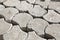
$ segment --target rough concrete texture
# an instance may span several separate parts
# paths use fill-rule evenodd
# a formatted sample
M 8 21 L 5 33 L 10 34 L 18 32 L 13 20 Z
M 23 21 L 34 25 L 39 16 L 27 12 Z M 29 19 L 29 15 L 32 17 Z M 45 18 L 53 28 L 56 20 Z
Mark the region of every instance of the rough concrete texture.
M 16 15 L 13 19 L 13 21 L 17 22 L 20 26 L 21 27 L 26 27 L 26 25 L 27 25 L 29 21 L 33 20 L 33 17 L 30 15 L 26 13 L 20 13 Z
M 39 6 L 41 5 L 36 5 L 31 9 L 29 9 L 29 13 L 34 16 L 39 17 L 40 17 L 47 13 L 48 12 L 44 9 Z
M 29 4 L 25 1 L 21 1 L 23 2 L 19 2 L 21 3 L 17 5 L 16 8 L 22 11 L 26 11 L 30 9 L 32 9 L 33 5 Z
M 0 0 L 0 40 L 60 40 L 60 0 Z
M 19 27 L 18 25 L 14 26 L 13 26 L 11 30 L 5 34 L 3 35 L 5 36 L 3 36 L 5 40 L 25 40 L 25 39 L 27 35 L 27 33 L 23 32 Z
M 8 6 L 15 6 L 19 4 L 20 4 L 19 0 L 8 0 L 2 3 L 5 5 Z
M 57 13 L 52 10 L 48 10 L 48 13 L 47 14 L 43 16 L 43 18 L 50 22 L 56 23 L 60 22 L 60 14 Z
M 16 13 L 18 13 L 18 10 L 14 8 L 8 7 L 10 8 L 6 8 L 0 11 L 0 15 L 4 16 L 6 20 L 11 20 Z
M 44 34 L 44 31 L 45 27 L 49 25 L 48 22 L 45 21 L 45 20 L 38 18 L 36 18 L 34 19 L 28 23 L 28 28 L 32 28 L 38 35 L 40 35 Z
M 34 32 L 29 32 L 29 34 L 27 40 L 47 40 L 40 37 L 33 31 Z
M 12 26 L 12 24 L 10 24 L 3 20 L 5 19 L 3 18 L 1 19 L 0 20 L 0 35 L 4 34 L 8 32 Z
M 60 31 L 59 33 L 60 29 L 60 24 L 52 24 L 48 26 L 46 30 L 46 34 L 47 33 L 51 35 L 57 39 L 55 40 L 60 40 Z

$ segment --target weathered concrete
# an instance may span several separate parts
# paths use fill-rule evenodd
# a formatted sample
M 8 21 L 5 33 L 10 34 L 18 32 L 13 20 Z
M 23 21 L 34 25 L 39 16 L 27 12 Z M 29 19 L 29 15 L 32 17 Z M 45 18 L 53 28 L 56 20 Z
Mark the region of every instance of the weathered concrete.
M 20 26 L 21 27 L 26 27 L 27 24 L 29 24 L 27 23 L 33 19 L 33 17 L 32 16 L 26 13 L 20 13 L 16 15 L 13 19 L 13 21 L 17 22 Z
M 45 21 L 45 20 L 38 18 L 37 18 L 33 19 L 33 20 L 29 22 L 28 27 L 28 28 L 32 28 L 38 35 L 44 34 L 44 30 L 47 25 L 49 25 L 48 22 Z
M 7 6 L 15 6 L 21 3 L 20 2 L 19 0 L 8 0 L 2 3 Z
M 16 13 L 18 13 L 18 10 L 14 8 L 5 8 L 4 10 L 0 11 L 0 15 L 4 16 L 6 20 L 11 20 Z
M 5 40 L 25 40 L 25 39 L 27 35 L 27 33 L 23 32 L 19 27 L 18 25 L 14 26 L 13 27 L 10 31 L 3 35 L 4 39 Z
M 55 10 L 49 10 L 47 14 L 43 16 L 44 19 L 50 22 L 56 23 L 60 22 L 60 14 L 59 14 L 55 12 L 53 11 Z
M 46 33 L 50 34 L 51 35 L 57 39 L 55 40 L 60 40 L 60 24 L 53 24 L 49 25 L 46 29 Z
M 47 8 L 50 2 L 50 0 L 40 1 L 42 0 L 35 0 L 35 4 L 38 4 L 44 8 Z
M 26 11 L 32 8 L 34 6 L 30 4 L 29 5 L 26 1 L 22 1 L 21 3 L 20 1 L 20 4 L 16 6 L 16 8 L 22 11 Z
M 55 10 L 60 13 L 60 2 L 50 2 L 49 5 L 49 9 L 51 9 Z M 52 6 L 53 6 L 53 7 L 52 8 Z
M 33 32 L 29 32 L 28 38 L 25 40 L 47 40 L 40 37 L 37 35 L 36 34 L 34 31 Z
M 0 21 L 0 35 L 4 34 L 8 32 L 12 26 L 12 24 L 10 24 L 6 22 L 5 22 L 3 18 L 1 18 Z
M 39 6 L 40 5 L 35 5 L 34 8 L 30 9 L 29 8 L 29 13 L 34 16 L 39 17 L 44 16 L 42 15 L 46 14 L 47 11 Z

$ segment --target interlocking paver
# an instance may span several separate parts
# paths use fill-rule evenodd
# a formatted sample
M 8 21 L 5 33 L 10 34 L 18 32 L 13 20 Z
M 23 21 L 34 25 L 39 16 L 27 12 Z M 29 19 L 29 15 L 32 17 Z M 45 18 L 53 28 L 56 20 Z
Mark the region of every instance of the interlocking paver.
M 26 27 L 27 24 L 29 24 L 27 23 L 33 19 L 33 18 L 30 14 L 26 13 L 20 13 L 16 15 L 13 19 L 13 21 L 16 21 L 20 26 L 21 27 Z
M 4 21 L 4 18 L 1 18 L 0 21 L 0 35 L 4 34 L 8 32 L 12 26 L 12 24 L 10 24 Z
M 46 29 L 46 33 L 50 34 L 51 35 L 57 39 L 55 40 L 60 40 L 60 24 L 53 24 L 49 25 Z
M 55 39 L 51 39 L 52 37 L 52 36 L 58 40 L 60 39 L 60 35 L 59 32 L 60 34 L 59 30 L 60 31 L 59 27 L 60 29 L 59 25 L 60 26 L 59 22 L 60 24 L 60 13 L 59 15 L 60 11 L 60 2 L 55 2 L 59 0 L 52 0 L 54 1 L 50 0 L 0 0 L 0 35 L 1 37 L 0 38 L 2 38 L 3 40 L 4 37 L 4 40 L 51 40 L 55 40 Z M 49 24 L 50 22 L 54 24 Z M 48 35 L 44 34 L 46 33 L 50 35 Z M 2 36 L 3 34 L 3 38 L 2 37 L 1 34 Z M 55 24 L 56 23 L 58 24 Z
M 25 40 L 47 40 L 40 37 L 37 35 L 36 34 L 34 31 L 33 32 L 29 32 L 28 38 Z
M 23 32 L 19 27 L 20 26 L 17 25 L 13 26 L 13 27 L 10 31 L 3 35 L 4 40 L 24 40 L 26 38 L 27 34 L 28 33 Z
M 34 8 L 30 9 L 29 8 L 29 13 L 34 16 L 39 17 L 44 16 L 42 15 L 46 14 L 47 11 L 39 6 L 40 5 L 35 5 Z
M 40 1 L 42 0 L 36 0 L 35 3 L 36 4 L 38 4 L 42 6 L 43 8 L 47 8 L 48 4 L 49 6 L 50 0 Z
M 40 18 L 36 18 L 34 19 L 28 23 L 28 28 L 32 28 L 38 35 L 44 34 L 44 31 L 45 27 L 49 25 L 48 22 L 47 22 L 44 20 Z
M 7 6 L 15 6 L 21 3 L 20 2 L 19 0 L 8 0 L 2 3 Z
M 5 8 L 4 10 L 0 11 L 0 15 L 4 16 L 6 20 L 11 20 L 16 13 L 18 13 L 18 10 L 14 8 Z
M 23 2 L 19 2 L 21 3 L 15 7 L 18 9 L 24 11 L 26 11 L 32 8 L 34 6 L 30 4 L 29 4 L 25 1 L 21 1 Z
M 56 23 L 60 22 L 60 14 L 57 13 L 53 10 L 49 10 L 47 14 L 43 16 L 44 19 L 50 22 Z
M 49 5 L 49 9 L 51 9 L 55 10 L 60 13 L 60 2 L 50 2 Z M 52 8 L 52 6 L 53 6 L 53 7 Z

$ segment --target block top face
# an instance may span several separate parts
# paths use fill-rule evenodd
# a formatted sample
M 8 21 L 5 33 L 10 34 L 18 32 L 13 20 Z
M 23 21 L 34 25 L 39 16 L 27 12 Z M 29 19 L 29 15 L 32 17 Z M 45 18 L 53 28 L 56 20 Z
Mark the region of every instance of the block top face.
M 47 25 L 46 32 L 46 33 L 51 35 L 57 39 L 55 40 L 59 40 L 60 38 L 60 24 L 52 24 L 48 26 Z
M 20 2 L 19 0 L 8 0 L 2 3 L 7 6 L 15 6 L 21 3 Z
M 49 10 L 47 14 L 43 16 L 44 19 L 50 22 L 56 23 L 60 22 L 60 15 L 54 11 L 53 10 Z
M 34 19 L 33 18 L 30 14 L 26 13 L 20 13 L 16 15 L 13 19 L 13 21 L 17 22 L 20 26 L 21 27 L 26 27 L 26 26 L 30 20 Z
M 4 40 L 24 40 L 26 38 L 27 34 L 28 33 L 23 32 L 19 27 L 20 26 L 16 25 L 14 26 L 13 26 L 11 30 L 5 34 L 3 36 Z
M 10 24 L 5 21 L 4 21 L 3 17 L 1 20 L 0 18 L 0 35 L 6 33 L 8 30 L 9 32 L 9 30 L 12 26 L 12 24 Z
M 21 3 L 17 5 L 16 8 L 22 11 L 27 11 L 33 7 L 34 6 L 30 4 L 25 1 L 21 1 L 23 2 L 19 2 Z
M 32 28 L 38 35 L 44 34 L 44 30 L 47 25 L 49 25 L 49 23 L 44 20 L 39 18 L 36 18 L 34 19 L 28 23 L 28 28 Z
M 28 36 L 27 40 L 47 40 L 40 37 L 33 31 L 34 32 L 29 32 L 29 36 Z
M 18 13 L 18 10 L 14 8 L 6 8 L 0 11 L 0 15 L 4 16 L 6 20 L 11 20 L 16 13 Z
M 42 17 L 47 11 L 39 6 L 40 5 L 36 5 L 31 9 L 29 9 L 29 13 L 34 16 L 38 17 Z

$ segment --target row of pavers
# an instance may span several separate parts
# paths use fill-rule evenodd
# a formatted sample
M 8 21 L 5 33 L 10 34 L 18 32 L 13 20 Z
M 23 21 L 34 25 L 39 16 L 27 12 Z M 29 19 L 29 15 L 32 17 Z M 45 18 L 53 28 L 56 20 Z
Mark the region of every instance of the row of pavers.
M 59 31 L 60 28 L 58 29 L 58 27 L 60 26 L 59 24 L 54 24 L 54 26 L 53 25 L 51 26 L 52 28 L 49 27 L 50 26 L 49 23 L 47 22 L 49 19 L 46 21 L 40 18 L 35 18 L 33 19 L 33 17 L 30 14 L 27 13 L 19 13 L 17 15 L 14 16 L 12 20 L 18 23 L 20 27 L 19 28 L 23 28 L 27 26 L 28 28 L 33 29 L 34 31 L 33 33 L 36 32 L 37 35 L 39 36 L 39 35 L 46 34 L 44 32 L 45 27 L 47 31 L 45 31 L 45 32 L 47 32 L 47 34 L 49 34 L 57 38 L 56 39 L 58 40 L 59 37 L 60 36 L 59 34 L 59 32 L 56 31 Z M 3 22 L 5 22 L 4 19 L 0 19 L 1 21 L 0 22 L 1 22 L 1 31 L 0 34 L 4 34 L 7 31 L 7 34 L 5 34 L 7 37 L 6 38 L 8 37 L 8 40 L 10 38 L 11 40 L 12 40 L 13 37 L 11 39 L 10 36 L 12 36 L 13 34 L 15 35 L 16 33 L 13 32 L 12 34 L 11 33 L 10 34 L 8 29 L 11 29 L 12 28 L 10 24 L 9 25 Z M 51 17 L 53 19 L 51 16 L 48 16 L 48 17 Z M 56 18 L 58 18 L 58 17 L 54 18 L 56 20 Z M 55 21 L 55 23 L 59 23 Z M 54 17 L 57 16 L 55 15 Z M 5 27 L 6 24 L 7 26 Z M 50 11 L 52 11 L 51 9 Z M 27 24 L 29 25 L 27 26 Z M 48 28 L 46 28 L 48 26 Z M 12 29 L 12 31 L 14 30 Z M 53 34 L 55 34 L 54 36 Z M 33 38 L 31 40 L 33 40 Z M 47 17 L 44 17 L 47 18 Z M 7 35 L 10 35 L 10 36 Z M 56 27 L 56 29 L 55 28 Z M 52 28 L 54 28 L 52 29 Z M 53 31 L 51 32 L 51 31 Z M 23 35 L 21 34 L 21 35 Z M 52 13 L 53 13 L 53 12 Z M 47 15 L 47 14 L 46 14 Z M 49 21 L 50 22 L 50 21 Z M 53 22 L 54 23 L 54 22 Z M 4 24 L 4 25 L 3 25 Z M 53 26 L 53 27 L 52 27 Z M 8 30 L 8 31 L 7 30 Z M 50 32 L 49 32 L 50 31 Z M 54 32 L 55 31 L 55 32 Z M 27 34 L 27 33 L 26 33 Z M 51 34 L 52 33 L 52 34 Z M 11 35 L 10 35 L 11 34 Z M 58 35 L 57 35 L 58 34 Z M 14 37 L 15 37 L 15 36 Z M 23 36 L 24 37 L 24 36 Z M 43 39 L 43 38 L 42 38 Z M 6 40 L 7 40 L 7 39 Z

